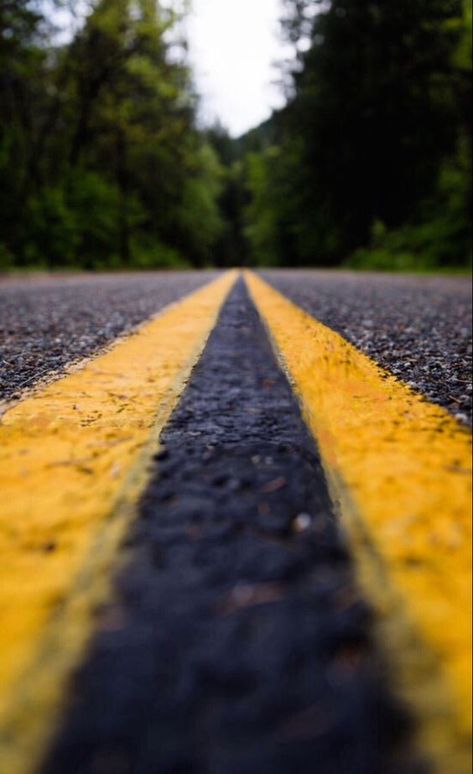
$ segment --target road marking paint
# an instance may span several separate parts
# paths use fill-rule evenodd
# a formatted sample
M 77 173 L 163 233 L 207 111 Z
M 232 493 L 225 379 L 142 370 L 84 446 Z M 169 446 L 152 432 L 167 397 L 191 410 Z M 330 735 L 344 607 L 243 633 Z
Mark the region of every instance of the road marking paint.
M 462 774 L 470 771 L 471 699 L 471 436 L 446 411 L 429 403 L 386 372 L 339 335 L 304 312 L 251 272 L 244 275 L 253 299 L 268 329 L 276 350 L 302 404 L 305 419 L 318 442 L 333 495 L 352 546 L 361 584 L 378 613 L 380 636 L 394 667 L 400 693 L 411 702 L 419 720 L 420 743 L 430 753 L 441 774 Z
M 61 699 L 68 676 L 84 650 L 93 626 L 94 608 L 107 597 L 117 549 L 132 518 L 135 504 L 147 480 L 146 468 L 157 447 L 159 435 L 181 395 L 189 375 L 202 352 L 222 306 L 238 275 L 233 271 L 167 309 L 84 366 L 12 407 L 0 420 L 0 623 L 2 656 L 0 662 L 0 758 L 4 771 L 13 774 L 33 771 L 45 749 L 61 707 Z

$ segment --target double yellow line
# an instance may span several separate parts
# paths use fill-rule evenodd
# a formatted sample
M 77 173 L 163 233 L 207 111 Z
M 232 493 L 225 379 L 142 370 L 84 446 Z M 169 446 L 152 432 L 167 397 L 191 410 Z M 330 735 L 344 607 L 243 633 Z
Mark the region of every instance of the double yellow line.
M 8 410 L 0 427 L 0 622 L 2 658 L 0 662 L 0 762 L 10 774 L 33 772 L 59 720 L 67 679 L 80 659 L 93 629 L 94 610 L 107 596 L 120 545 L 146 481 L 148 463 L 157 446 L 159 436 L 179 398 L 238 275 L 232 272 L 175 305 L 92 361 Z M 468 764 L 467 746 L 471 727 L 470 632 L 471 529 L 469 492 L 471 487 L 470 437 L 446 412 L 427 403 L 384 372 L 342 338 L 300 310 L 250 272 L 245 280 L 304 410 L 305 418 L 319 445 L 334 498 L 350 539 L 364 590 L 377 611 L 380 636 L 395 668 L 396 688 L 417 710 L 423 747 L 431 754 L 441 774 L 463 774 Z

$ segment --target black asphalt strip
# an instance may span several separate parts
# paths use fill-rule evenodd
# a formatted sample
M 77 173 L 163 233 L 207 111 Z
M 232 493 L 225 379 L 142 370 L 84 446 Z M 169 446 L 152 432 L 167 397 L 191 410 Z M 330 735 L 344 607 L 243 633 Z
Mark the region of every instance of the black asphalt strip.
M 231 295 L 179 407 L 163 435 L 166 450 L 158 456 L 154 477 L 142 501 L 140 515 L 126 541 L 126 565 L 116 581 L 116 601 L 97 614 L 97 632 L 86 661 L 74 679 L 65 720 L 43 770 L 44 774 L 318 774 L 403 774 L 422 771 L 409 750 L 410 722 L 389 694 L 382 662 L 371 640 L 371 615 L 354 586 L 350 558 L 337 528 L 318 455 L 284 375 L 280 371 L 262 325 L 241 281 Z

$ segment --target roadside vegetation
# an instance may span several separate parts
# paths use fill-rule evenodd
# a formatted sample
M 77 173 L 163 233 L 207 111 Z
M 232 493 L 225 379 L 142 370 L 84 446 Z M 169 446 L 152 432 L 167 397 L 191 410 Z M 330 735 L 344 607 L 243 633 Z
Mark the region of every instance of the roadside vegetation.
M 58 7 L 66 5 L 75 13 L 84 3 L 36 0 L 0 0 L 0 269 L 28 267 L 110 269 L 250 264 L 264 266 L 344 266 L 384 270 L 451 270 L 471 267 L 471 46 L 472 0 L 283 0 L 282 32 L 294 55 L 281 65 L 281 86 L 287 94 L 287 106 L 246 136 L 232 140 L 223 127 L 199 128 L 196 116 L 198 103 L 180 35 L 181 14 L 162 9 L 154 0 L 96 0 L 65 43 L 54 27 Z
M 183 45 L 174 32 L 180 20 L 177 14 L 162 11 L 154 0 L 101 0 L 91 4 L 91 11 L 68 44 L 59 44 L 50 5 L 39 0 L 0 0 L 0 173 L 3 181 L 0 192 L 1 258 L 4 267 L 30 266 L 103 268 L 202 265 L 212 260 L 211 250 L 221 231 L 221 220 L 217 204 L 220 187 L 220 166 L 214 151 L 195 127 L 196 97 L 180 49 Z M 72 2 L 72 11 L 84 4 Z

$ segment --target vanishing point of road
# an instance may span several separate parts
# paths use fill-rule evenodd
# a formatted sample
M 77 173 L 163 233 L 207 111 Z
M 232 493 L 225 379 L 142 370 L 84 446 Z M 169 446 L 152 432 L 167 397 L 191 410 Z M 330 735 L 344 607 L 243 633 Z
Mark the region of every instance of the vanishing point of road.
M 465 774 L 471 768 L 471 285 L 464 279 L 302 271 L 231 271 L 0 279 L 0 770 L 13 774 L 406 774 Z

